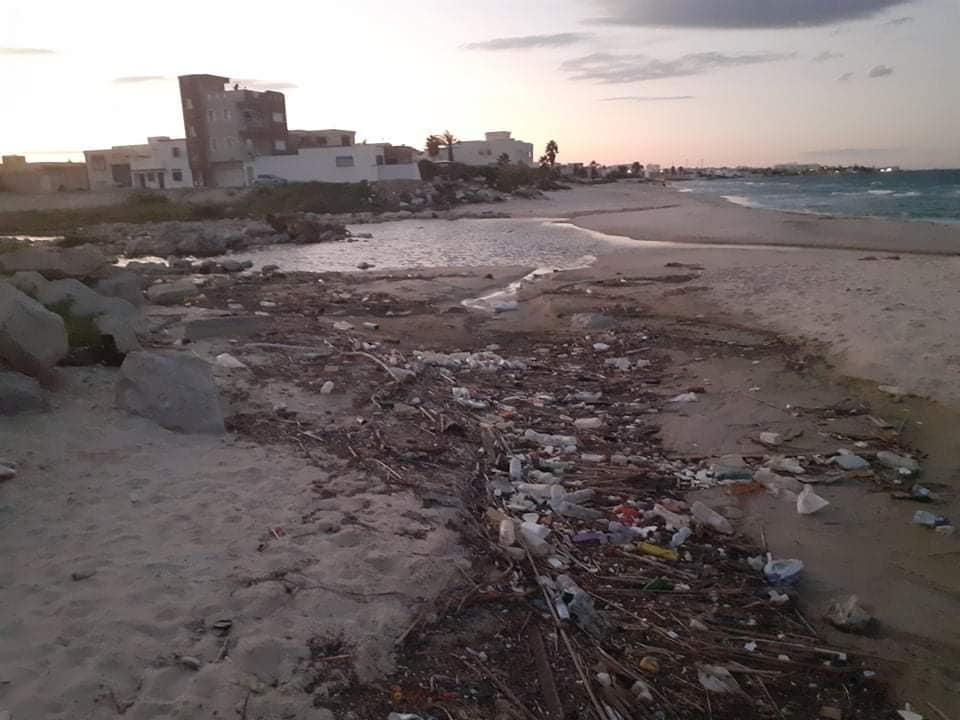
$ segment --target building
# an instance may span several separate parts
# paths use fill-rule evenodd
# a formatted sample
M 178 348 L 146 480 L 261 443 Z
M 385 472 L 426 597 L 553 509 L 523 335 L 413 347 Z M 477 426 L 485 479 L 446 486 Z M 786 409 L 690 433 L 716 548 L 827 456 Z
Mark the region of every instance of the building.
M 302 148 L 321 147 L 348 147 L 355 144 L 355 131 L 335 129 L 325 129 L 323 130 L 293 130 L 288 133 L 289 137 L 288 144 L 290 150 L 294 152 Z
M 108 149 L 84 151 L 89 190 L 103 190 L 132 187 L 130 163 L 131 150 L 138 146 L 115 146 Z
M 82 190 L 88 189 L 86 163 L 55 162 L 28 163 L 23 155 L 6 155 L 0 160 L 0 190 L 21 193 L 49 193 L 61 191 Z
M 415 160 L 415 149 L 404 146 L 395 146 L 385 143 L 355 144 L 351 141 L 355 135 L 352 131 L 316 131 L 316 133 L 335 132 L 337 137 L 350 138 L 350 142 L 336 145 L 315 143 L 300 146 L 297 152 L 272 156 L 264 155 L 253 158 L 245 162 L 245 181 L 247 185 L 255 185 L 259 177 L 280 178 L 289 182 L 307 182 L 316 181 L 329 183 L 392 180 L 400 179 L 421 180 L 419 167 Z M 315 138 L 324 137 L 318 133 Z
M 186 139 L 173 139 L 163 136 L 149 137 L 147 145 L 131 146 L 130 167 L 132 186 L 139 189 L 154 189 L 187 188 L 193 187 L 193 176 L 189 163 Z
M 255 158 L 289 152 L 285 102 L 284 94 L 274 91 L 254 91 L 242 88 L 237 84 L 230 86 L 228 77 L 201 74 L 180 76 L 179 81 L 189 164 L 195 184 L 211 187 L 229 187 L 245 185 L 244 165 Z
M 661 175 L 661 166 L 658 164 L 647 164 L 644 170 L 644 174 L 646 178 L 652 178 L 657 177 Z
M 513 139 L 510 131 L 485 132 L 485 139 L 474 141 L 459 141 L 453 145 L 453 161 L 473 166 L 496 165 L 502 156 L 506 155 L 512 163 L 527 165 L 532 165 L 534 148 L 533 144 Z M 449 157 L 447 146 L 442 145 L 438 157 L 423 156 L 427 159 L 438 161 L 447 161 Z

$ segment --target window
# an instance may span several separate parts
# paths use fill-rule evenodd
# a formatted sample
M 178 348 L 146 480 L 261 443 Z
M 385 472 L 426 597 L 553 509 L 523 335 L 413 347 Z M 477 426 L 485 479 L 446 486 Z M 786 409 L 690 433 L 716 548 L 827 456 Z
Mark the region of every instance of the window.
M 173 158 L 177 158 L 181 157 L 181 150 L 180 148 L 176 146 L 172 146 L 171 149 L 172 156 Z
M 152 172 L 148 173 L 147 174 L 147 181 L 153 184 L 156 180 L 156 174 Z
M 188 126 L 188 136 L 194 138 L 198 137 L 195 128 L 191 125 L 192 126 Z
M 384 165 L 384 156 L 382 155 L 377 155 L 376 158 L 376 165 L 381 166 L 379 165 Z
M 223 117 L 225 121 L 229 121 L 232 120 L 232 111 L 229 109 L 224 109 L 223 112 Z
M 215 110 L 210 109 L 212 110 L 208 110 L 208 120 L 211 122 L 215 121 Z
M 321 146 L 325 146 L 328 144 L 328 140 L 326 136 L 320 136 L 317 141 L 317 144 Z
M 272 117 L 273 121 L 277 123 L 284 123 L 284 114 L 280 112 L 273 112 Z
M 192 98 L 188 97 L 184 99 L 184 103 L 185 109 L 190 110 L 192 110 L 194 106 L 193 106 Z
M 341 168 L 350 167 L 354 167 L 354 160 L 353 156 L 336 156 L 336 166 Z
M 217 143 L 216 138 L 210 138 L 210 146 L 211 150 L 216 150 L 217 148 Z
M 341 146 L 349 146 L 352 144 L 351 140 L 351 136 L 346 134 L 342 134 L 344 135 L 341 135 Z
M 278 139 L 274 141 L 274 149 L 277 151 L 286 151 L 287 146 L 286 145 L 286 141 Z
M 227 147 L 233 147 L 234 143 L 234 139 L 231 137 L 226 137 L 225 142 Z
M 100 155 L 91 156 L 91 165 L 93 170 L 98 171 L 106 171 L 106 160 L 104 156 Z
M 183 175 L 181 170 L 176 169 L 171 171 L 172 177 L 173 182 L 182 182 L 183 178 Z

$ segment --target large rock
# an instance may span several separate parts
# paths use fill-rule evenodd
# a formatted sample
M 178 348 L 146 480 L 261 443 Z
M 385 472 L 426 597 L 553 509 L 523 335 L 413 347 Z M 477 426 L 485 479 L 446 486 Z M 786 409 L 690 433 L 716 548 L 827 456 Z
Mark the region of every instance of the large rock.
M 231 244 L 226 236 L 214 231 L 203 231 L 183 237 L 176 245 L 177 255 L 190 255 L 198 257 L 210 257 L 223 255 Z
M 61 317 L 49 311 L 38 302 L 8 283 L 0 281 L 0 358 L 5 360 L 15 369 L 30 375 L 43 375 L 68 353 L 69 348 L 66 329 Z
M 198 357 L 178 352 L 139 352 L 130 353 L 122 364 L 117 389 L 117 402 L 120 407 L 134 414 L 148 418 L 167 429 L 190 433 L 223 433 L 225 428 L 217 390 L 210 365 Z
M 144 303 L 143 288 L 143 279 L 139 274 L 125 270 L 113 273 L 109 276 L 98 281 L 96 285 L 96 291 L 104 296 L 120 298 L 135 306 L 140 306 Z
M 94 245 L 82 245 L 77 247 L 69 248 L 33 246 L 0 255 L 0 273 L 12 274 L 23 271 L 36 271 L 47 279 L 78 278 L 92 277 L 108 265 L 109 261 Z
M 192 341 L 213 337 L 223 337 L 238 338 L 249 337 L 264 331 L 269 327 L 270 319 L 262 316 L 234 316 L 228 317 L 204 318 L 190 321 L 186 323 L 184 334 L 185 339 Z
M 177 239 L 173 237 L 152 235 L 144 233 L 133 237 L 127 242 L 125 249 L 125 255 L 129 257 L 143 257 L 147 256 L 160 257 L 165 257 L 176 254 L 176 247 Z
M 61 316 L 66 323 L 68 334 L 82 335 L 84 329 L 77 324 L 88 319 L 101 336 L 110 336 L 118 353 L 124 354 L 141 348 L 137 335 L 141 322 L 138 309 L 132 304 L 119 297 L 105 297 L 75 279 L 48 281 L 34 273 L 17 273 L 10 282 L 27 292 L 48 309 Z M 77 345 L 77 337 L 72 337 L 72 344 Z M 83 338 L 88 342 L 91 338 Z
M 200 294 L 200 290 L 191 278 L 185 278 L 171 283 L 161 283 L 151 286 L 147 291 L 147 296 L 150 302 L 159 305 L 175 305 L 183 303 L 184 301 Z
M 31 378 L 17 372 L 0 372 L 0 415 L 14 415 L 22 412 L 47 409 L 48 404 L 44 392 L 38 383 Z

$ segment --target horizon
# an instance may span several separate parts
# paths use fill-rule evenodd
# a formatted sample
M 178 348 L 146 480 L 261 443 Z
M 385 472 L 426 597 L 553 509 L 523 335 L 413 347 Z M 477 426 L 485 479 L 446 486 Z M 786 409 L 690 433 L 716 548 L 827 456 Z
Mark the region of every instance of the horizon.
M 960 92 L 939 82 L 946 68 L 960 66 L 960 7 L 948 0 L 848 0 L 763 7 L 746 0 L 717 5 L 703 0 L 556 0 L 517 8 L 506 0 L 490 0 L 453 11 L 433 0 L 400 10 L 383 0 L 357 0 L 348 7 L 295 5 L 296 22 L 280 21 L 269 36 L 251 35 L 242 6 L 213 3 L 198 9 L 182 0 L 169 0 L 163 14 L 144 19 L 120 0 L 101 0 L 96 15 L 63 0 L 14 1 L 0 13 L 0 66 L 7 94 L 31 112 L 6 113 L 0 121 L 0 154 L 25 154 L 30 161 L 81 160 L 84 150 L 145 143 L 148 136 L 184 136 L 176 76 L 195 73 L 225 74 L 252 89 L 275 89 L 285 93 L 290 128 L 346 127 L 357 131 L 357 139 L 423 147 L 425 136 L 448 128 L 464 141 L 501 128 L 534 145 L 536 157 L 551 138 L 560 144 L 559 161 L 621 165 L 636 162 L 689 167 L 769 167 L 779 164 L 898 166 L 906 170 L 959 169 Z M 161 42 L 157 53 L 144 52 L 144 33 Z M 348 32 L 322 32 L 334 26 Z

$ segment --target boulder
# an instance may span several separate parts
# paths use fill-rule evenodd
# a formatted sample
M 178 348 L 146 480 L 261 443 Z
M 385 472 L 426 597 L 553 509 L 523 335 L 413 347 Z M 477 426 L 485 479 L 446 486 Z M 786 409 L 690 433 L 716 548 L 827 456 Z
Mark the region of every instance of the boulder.
M 128 354 L 120 369 L 120 378 L 117 385 L 117 405 L 133 414 L 148 418 L 167 429 L 189 433 L 223 433 L 225 429 L 219 396 L 210 365 L 198 357 L 174 351 L 158 352 L 139 351 Z
M 165 236 L 156 236 L 148 234 L 141 234 L 130 239 L 127 244 L 125 250 L 125 254 L 129 257 L 141 257 L 146 256 L 165 257 L 176 254 L 177 244 L 176 238 Z
M 176 245 L 176 254 L 183 255 L 190 255 L 198 257 L 209 257 L 223 255 L 226 251 L 229 245 L 226 237 L 216 233 L 202 231 L 182 238 Z
M 226 317 L 204 318 L 190 321 L 186 323 L 184 334 L 185 339 L 192 341 L 213 337 L 243 338 L 257 334 L 266 330 L 270 323 L 269 318 L 258 316 L 235 316 L 233 317 Z
M 80 347 L 89 345 L 93 339 L 89 337 L 89 329 L 78 322 L 88 318 L 100 336 L 111 336 L 116 350 L 122 354 L 141 348 L 137 335 L 140 328 L 140 315 L 136 307 L 122 298 L 102 296 L 76 279 L 64 279 L 50 282 L 36 283 L 36 299 L 48 309 L 61 316 L 65 322 L 71 347 Z
M 220 264 L 224 272 L 231 273 L 236 273 L 245 269 L 244 264 L 236 259 L 229 258 L 223 260 Z
M 200 290 L 190 277 L 168 283 L 161 283 L 151 286 L 146 293 L 149 300 L 153 303 L 159 305 L 174 305 L 183 303 L 184 301 L 200 294 Z
M 69 349 L 66 329 L 61 317 L 49 311 L 38 302 L 8 283 L 0 282 L 0 357 L 16 370 L 35 376 L 46 372 L 67 355 Z
M 33 379 L 17 372 L 0 372 L 0 415 L 12 415 L 27 411 L 44 410 L 48 405 L 43 391 L 39 384 Z
M 10 274 L 29 271 L 37 272 L 47 279 L 80 278 L 93 276 L 109 264 L 108 258 L 93 245 L 82 245 L 70 248 L 32 246 L 0 255 L 0 273 Z
M 135 306 L 139 306 L 144 303 L 143 290 L 143 279 L 139 274 L 125 270 L 121 270 L 97 282 L 95 290 L 103 296 L 120 298 Z

